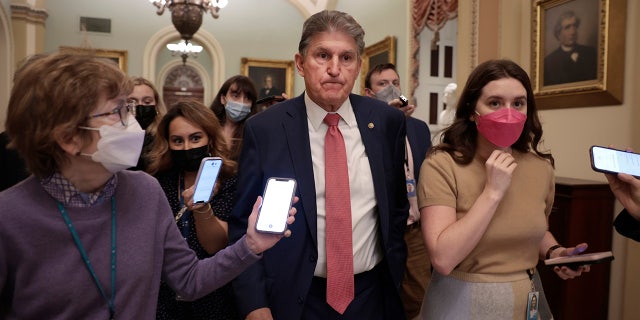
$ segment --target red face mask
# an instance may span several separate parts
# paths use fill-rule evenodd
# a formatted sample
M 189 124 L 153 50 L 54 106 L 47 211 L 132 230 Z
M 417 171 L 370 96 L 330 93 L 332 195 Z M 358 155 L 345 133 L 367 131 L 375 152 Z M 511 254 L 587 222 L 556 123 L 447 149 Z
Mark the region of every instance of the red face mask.
M 517 141 L 522 132 L 527 116 L 524 114 L 512 108 L 503 108 L 482 116 L 478 114 L 476 121 L 477 131 L 483 136 L 498 147 L 505 148 L 510 146 Z

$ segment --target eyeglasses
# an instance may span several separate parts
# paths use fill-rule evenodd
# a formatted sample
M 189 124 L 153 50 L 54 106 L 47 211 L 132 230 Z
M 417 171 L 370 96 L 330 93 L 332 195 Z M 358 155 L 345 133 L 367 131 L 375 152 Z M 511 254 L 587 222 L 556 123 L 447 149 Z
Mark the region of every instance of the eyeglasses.
M 112 110 L 112 111 L 104 113 L 92 115 L 88 116 L 87 119 L 90 119 L 98 117 L 109 116 L 116 114 L 118 114 L 118 115 L 123 126 L 127 126 L 128 124 L 128 114 L 129 112 L 133 113 L 133 104 L 128 102 L 122 102 L 122 103 Z

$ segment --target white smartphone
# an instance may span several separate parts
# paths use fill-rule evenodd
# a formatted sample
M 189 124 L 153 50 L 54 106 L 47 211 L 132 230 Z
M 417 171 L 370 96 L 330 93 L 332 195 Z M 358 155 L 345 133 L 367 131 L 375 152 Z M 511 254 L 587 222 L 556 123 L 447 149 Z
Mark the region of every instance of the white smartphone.
M 295 193 L 296 187 L 296 181 L 291 178 L 281 178 L 273 177 L 268 179 L 266 185 L 261 206 L 259 210 L 256 226 L 257 231 L 266 233 L 283 234 L 287 229 L 287 220 Z
M 193 199 L 194 203 L 208 203 L 211 198 L 217 178 L 222 167 L 222 159 L 218 157 L 205 157 L 201 162 L 199 170 L 196 178 Z
M 592 146 L 590 149 L 591 163 L 592 169 L 599 172 L 608 173 L 625 173 L 640 178 L 640 154 L 636 153 L 599 146 Z

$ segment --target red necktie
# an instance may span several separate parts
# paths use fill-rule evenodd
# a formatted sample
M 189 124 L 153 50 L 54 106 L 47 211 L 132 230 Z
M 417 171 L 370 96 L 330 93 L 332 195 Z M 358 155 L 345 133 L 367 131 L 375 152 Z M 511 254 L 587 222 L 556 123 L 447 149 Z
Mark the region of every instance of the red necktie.
M 327 303 L 342 315 L 354 297 L 354 277 L 352 245 L 352 229 L 349 180 L 345 145 L 343 137 L 338 127 L 340 116 L 336 114 L 327 114 L 324 121 L 329 127 L 325 137 L 325 196 L 326 218 L 326 243 L 327 265 Z

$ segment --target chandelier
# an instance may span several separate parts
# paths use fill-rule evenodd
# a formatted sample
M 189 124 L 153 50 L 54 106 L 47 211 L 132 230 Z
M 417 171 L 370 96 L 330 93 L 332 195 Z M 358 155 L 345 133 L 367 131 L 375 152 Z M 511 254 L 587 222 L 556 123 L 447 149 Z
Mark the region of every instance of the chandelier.
M 167 49 L 170 50 L 173 56 L 180 55 L 182 60 L 184 66 L 188 57 L 192 57 L 196 58 L 198 54 L 203 50 L 203 46 L 195 45 L 188 41 L 183 39 L 178 43 L 170 43 L 166 45 Z
M 180 34 L 182 41 L 178 44 L 169 44 L 179 46 L 184 43 L 185 50 L 191 45 L 191 48 L 200 46 L 194 46 L 189 42 L 201 26 L 203 13 L 208 11 L 216 20 L 219 16 L 219 11 L 228 4 L 228 0 L 150 0 L 148 1 L 158 8 L 157 14 L 162 15 L 166 8 L 170 10 L 173 25 Z M 189 55 L 186 50 L 180 53 L 184 64 Z M 196 53 L 202 51 L 202 46 L 201 48 Z M 173 52 L 177 52 L 172 49 L 167 46 Z

